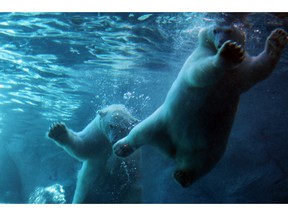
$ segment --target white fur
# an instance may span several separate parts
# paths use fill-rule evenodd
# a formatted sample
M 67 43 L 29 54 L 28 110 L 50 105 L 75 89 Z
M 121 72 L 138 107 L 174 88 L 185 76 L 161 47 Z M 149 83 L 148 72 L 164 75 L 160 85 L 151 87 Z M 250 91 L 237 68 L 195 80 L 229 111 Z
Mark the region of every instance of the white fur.
M 89 202 L 98 203 L 102 202 L 106 203 L 137 202 L 141 202 L 141 189 L 138 184 L 137 174 L 139 161 L 135 160 L 139 156 L 127 160 L 119 159 L 112 154 L 112 142 L 120 133 L 121 138 L 127 134 L 134 124 L 138 122 L 126 109 L 123 105 L 112 105 L 99 111 L 94 120 L 87 125 L 81 132 L 74 132 L 62 123 L 57 123 L 52 125 L 48 134 L 57 144 L 73 157 L 83 162 L 82 167 L 78 174 L 76 187 L 73 199 L 73 203 L 85 203 Z
M 124 138 L 118 141 L 113 147 L 115 154 L 121 157 L 126 157 L 143 145 L 148 144 L 155 146 L 163 153 L 176 160 L 177 167 L 173 177 L 184 187 L 188 187 L 196 180 L 211 170 L 223 155 L 234 119 L 241 92 L 246 91 L 258 82 L 265 79 L 271 74 L 279 59 L 282 51 L 287 42 L 287 33 L 276 30 L 267 38 L 265 49 L 257 57 L 251 57 L 243 50 L 245 46 L 245 38 L 244 33 L 235 28 L 216 26 L 212 26 L 202 30 L 199 35 L 199 45 L 184 64 L 177 78 L 170 89 L 164 102 L 153 114 L 139 124 Z M 274 42 L 279 42 L 281 46 L 276 46 Z

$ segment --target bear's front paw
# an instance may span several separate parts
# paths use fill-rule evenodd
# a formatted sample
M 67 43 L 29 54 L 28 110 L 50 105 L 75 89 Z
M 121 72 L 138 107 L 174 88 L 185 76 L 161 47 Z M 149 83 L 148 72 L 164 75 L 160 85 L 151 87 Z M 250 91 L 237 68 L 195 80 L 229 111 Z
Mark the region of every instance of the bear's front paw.
M 226 41 L 222 46 L 219 51 L 219 55 L 224 59 L 225 59 L 225 63 L 227 63 L 230 65 L 235 66 L 239 64 L 244 61 L 245 55 L 244 50 L 241 45 L 239 45 L 235 42 L 230 41 Z
M 273 31 L 267 39 L 266 50 L 271 58 L 278 58 L 288 41 L 288 34 L 282 29 L 277 29 Z
M 67 142 L 68 133 L 67 129 L 64 123 L 57 122 L 52 124 L 49 129 L 48 136 L 56 141 L 61 144 L 65 144 L 66 140 Z
M 122 157 L 126 157 L 133 153 L 134 151 L 134 149 L 130 146 L 128 144 L 122 143 L 117 142 L 113 147 L 113 151 L 117 156 Z

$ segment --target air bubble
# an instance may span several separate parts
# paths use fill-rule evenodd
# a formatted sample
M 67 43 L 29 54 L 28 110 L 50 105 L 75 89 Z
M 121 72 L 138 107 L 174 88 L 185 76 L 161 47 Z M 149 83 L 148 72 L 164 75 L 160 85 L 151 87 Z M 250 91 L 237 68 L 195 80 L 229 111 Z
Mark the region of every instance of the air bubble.
M 125 94 L 124 92 L 123 99 L 128 100 L 132 98 L 133 96 L 134 95 L 130 92 L 126 92 Z

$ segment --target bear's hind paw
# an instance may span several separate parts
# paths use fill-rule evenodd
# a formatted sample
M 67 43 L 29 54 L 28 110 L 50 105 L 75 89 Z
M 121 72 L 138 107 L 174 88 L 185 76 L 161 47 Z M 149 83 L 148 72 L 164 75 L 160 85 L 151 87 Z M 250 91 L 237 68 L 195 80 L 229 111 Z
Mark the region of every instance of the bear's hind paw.
M 134 151 L 134 149 L 130 146 L 127 144 L 116 143 L 113 147 L 113 151 L 115 154 L 116 155 L 120 157 L 126 157 L 133 153 Z
M 177 182 L 181 184 L 181 186 L 185 188 L 190 186 L 192 183 L 192 178 L 191 173 L 179 170 L 176 170 L 174 173 L 174 177 Z

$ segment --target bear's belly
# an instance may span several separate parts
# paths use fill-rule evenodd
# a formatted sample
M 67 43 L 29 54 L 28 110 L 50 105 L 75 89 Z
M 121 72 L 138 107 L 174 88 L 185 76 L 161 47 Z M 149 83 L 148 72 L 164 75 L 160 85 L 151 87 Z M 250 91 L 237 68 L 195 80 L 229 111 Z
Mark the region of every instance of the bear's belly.
M 173 118 L 168 126 L 170 133 L 172 145 L 176 147 L 178 156 L 183 158 L 183 155 L 198 157 L 205 161 L 207 167 L 216 163 L 224 153 L 229 135 L 232 127 L 238 104 L 239 98 L 230 95 L 226 96 L 223 94 L 211 94 L 206 97 L 201 106 L 199 106 L 198 110 L 193 110 L 188 107 L 196 102 L 190 99 L 190 103 L 186 102 L 187 107 L 185 107 L 185 103 L 182 103 L 182 111 L 179 111 L 179 115 L 174 115 Z

